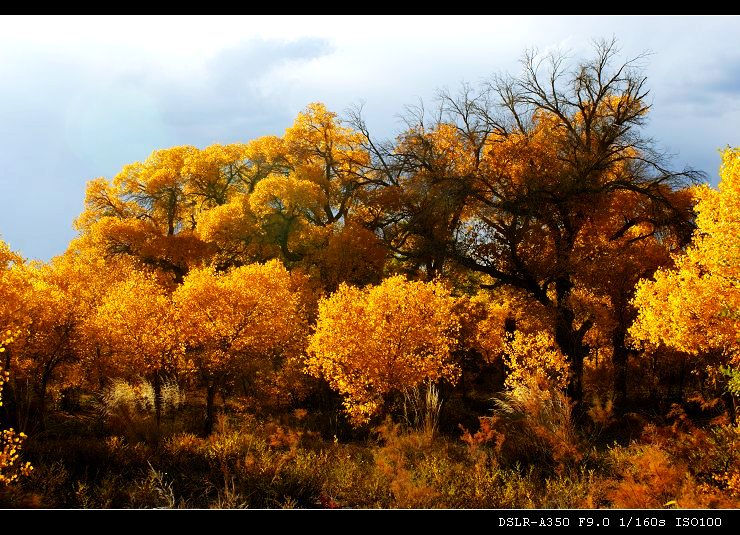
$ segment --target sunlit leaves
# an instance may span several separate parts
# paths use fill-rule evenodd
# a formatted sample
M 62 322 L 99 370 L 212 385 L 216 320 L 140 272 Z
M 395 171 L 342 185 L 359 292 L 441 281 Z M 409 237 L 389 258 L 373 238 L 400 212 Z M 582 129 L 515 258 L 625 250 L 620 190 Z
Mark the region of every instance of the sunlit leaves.
M 312 374 L 324 377 L 334 389 L 344 396 L 347 413 L 356 426 L 366 422 L 382 409 L 385 395 L 414 387 L 425 381 L 436 381 L 443 378 L 455 380 L 459 372 L 450 357 L 457 340 L 458 322 L 453 313 L 454 301 L 441 283 L 412 282 L 398 276 L 385 279 L 380 285 L 363 289 L 343 285 L 331 296 L 320 302 L 316 330 L 310 340 L 307 365 Z
M 0 357 L 5 357 L 7 346 L 13 342 L 18 330 L 8 327 L 19 322 L 12 320 L 19 312 L 16 304 L 7 302 L 3 299 L 18 298 L 14 295 L 20 288 L 16 287 L 17 281 L 7 276 L 15 263 L 15 266 L 22 261 L 18 256 L 12 253 L 4 242 L 0 241 L 0 304 L 0 343 Z M 17 433 L 12 429 L 2 429 L 0 433 L 0 487 L 13 483 L 21 476 L 28 475 L 32 469 L 30 463 L 19 463 L 20 450 L 23 442 L 26 437 L 24 433 Z M 5 368 L 4 363 L 0 363 L 0 407 L 2 403 L 3 386 L 10 379 L 10 374 Z M 0 362 L 7 359 L 3 358 Z
M 739 365 L 740 314 L 740 256 L 740 149 L 727 149 L 723 154 L 719 191 L 705 187 L 698 191 L 699 202 L 696 207 L 698 228 L 693 242 L 684 255 L 676 258 L 676 269 L 659 271 L 653 279 L 640 282 L 634 303 L 639 309 L 639 317 L 632 329 L 633 337 L 656 344 L 662 344 L 693 354 L 719 351 L 735 365 Z
M 115 359 L 114 363 L 121 374 L 132 375 L 174 372 L 182 366 L 184 350 L 175 320 L 174 308 L 167 292 L 153 275 L 139 270 L 132 270 L 126 278 L 110 286 L 102 298 L 96 311 L 95 324 L 100 334 L 110 345 Z
M 278 260 L 263 264 L 253 264 L 233 269 L 226 273 L 218 273 L 210 268 L 192 270 L 173 294 L 173 300 L 177 310 L 177 324 L 180 336 L 189 349 L 189 357 L 203 374 L 217 376 L 237 373 L 239 369 L 248 367 L 250 361 L 265 360 L 278 356 L 293 356 L 300 344 L 300 336 L 305 330 L 300 314 L 298 295 L 292 291 L 290 275 Z

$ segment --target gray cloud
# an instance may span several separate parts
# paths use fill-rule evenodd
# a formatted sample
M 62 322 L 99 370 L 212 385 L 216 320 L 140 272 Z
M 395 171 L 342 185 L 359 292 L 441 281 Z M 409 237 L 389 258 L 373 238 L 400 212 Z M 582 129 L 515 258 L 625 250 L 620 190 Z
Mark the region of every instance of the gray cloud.
M 726 59 L 715 67 L 713 76 L 705 82 L 704 89 L 708 91 L 726 95 L 740 96 L 740 55 L 729 59 Z
M 247 41 L 233 48 L 223 50 L 204 64 L 185 71 L 174 69 L 125 48 L 114 48 L 104 51 L 103 62 L 85 61 L 73 52 L 62 53 L 48 49 L 21 49 L 0 66 L 0 161 L 0 236 L 28 257 L 47 258 L 62 251 L 73 235 L 72 222 L 82 209 L 85 182 L 95 176 L 115 174 L 125 163 L 145 158 L 152 150 L 178 144 L 206 145 L 219 141 L 245 140 L 270 132 L 278 132 L 289 124 L 291 114 L 281 103 L 281 94 L 267 95 L 260 91 L 259 82 L 278 68 L 311 60 L 331 52 L 328 42 L 320 39 L 300 39 L 290 42 L 261 40 Z
M 245 141 L 263 134 L 280 134 L 305 104 L 319 99 L 338 112 L 363 99 L 369 124 L 377 136 L 393 136 L 400 126 L 396 116 L 421 96 L 430 108 L 437 88 L 448 86 L 454 90 L 461 81 L 476 83 L 496 72 L 517 70 L 516 61 L 526 47 L 569 49 L 576 58 L 588 52 L 592 38 L 617 36 L 626 58 L 650 49 L 646 70 L 655 103 L 646 132 L 676 156 L 675 166 L 691 165 L 705 171 L 715 184 L 719 162 L 717 148 L 740 145 L 736 126 L 740 120 L 740 19 L 731 17 L 644 17 L 404 18 L 335 20 L 320 38 L 245 40 L 205 58 L 204 52 L 188 63 L 199 42 L 209 43 L 207 35 L 153 35 L 159 20 L 139 18 L 131 24 L 134 32 L 94 45 L 88 37 L 28 46 L 7 38 L 0 47 L 0 235 L 29 257 L 47 258 L 62 251 L 73 234 L 71 222 L 82 209 L 85 181 L 98 175 L 112 176 L 126 163 L 144 158 L 154 149 L 179 144 L 207 145 L 214 142 Z M 249 24 L 261 24 L 260 19 L 231 20 L 231 29 L 249 33 Z M 303 30 L 294 18 L 283 31 L 286 36 L 300 35 Z M 196 31 L 202 20 L 180 19 L 176 22 Z M 153 36 L 168 40 L 165 48 Z M 203 28 L 213 36 L 214 26 Z
M 236 47 L 223 50 L 206 64 L 204 72 L 195 79 L 183 85 L 180 79 L 171 80 L 155 88 L 161 102 L 164 121 L 181 135 L 189 138 L 191 143 L 207 143 L 216 140 L 228 140 L 243 139 L 251 134 L 263 133 L 277 124 L 284 124 L 290 117 L 282 103 L 284 95 L 276 94 L 266 95 L 260 91 L 260 82 L 271 75 L 275 70 L 286 65 L 308 61 L 327 54 L 332 50 L 326 40 L 306 38 L 290 42 L 267 41 L 263 40 L 245 42 Z

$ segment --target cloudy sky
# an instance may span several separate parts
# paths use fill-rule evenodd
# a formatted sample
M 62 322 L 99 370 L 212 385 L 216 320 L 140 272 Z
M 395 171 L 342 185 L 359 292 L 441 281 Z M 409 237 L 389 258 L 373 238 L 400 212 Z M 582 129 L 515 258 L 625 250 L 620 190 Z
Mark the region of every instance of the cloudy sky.
M 363 100 L 370 127 L 380 136 L 391 136 L 400 127 L 397 115 L 420 98 L 430 103 L 440 88 L 456 88 L 463 81 L 478 83 L 498 72 L 517 72 L 517 61 L 526 48 L 566 50 L 574 57 L 586 56 L 594 39 L 616 36 L 625 58 L 649 50 L 646 72 L 654 106 L 647 131 L 675 156 L 674 166 L 690 165 L 706 172 L 711 182 L 716 183 L 720 147 L 740 145 L 740 18 L 728 17 L 409 17 L 69 17 L 29 18 L 4 16 L 0 18 L 0 237 L 29 258 L 47 259 L 62 252 L 74 233 L 71 222 L 81 212 L 86 181 L 97 176 L 113 177 L 123 164 L 146 158 L 152 150 L 180 144 L 202 145 L 243 141 L 265 134 L 280 134 L 307 103 L 320 100 L 338 113 Z

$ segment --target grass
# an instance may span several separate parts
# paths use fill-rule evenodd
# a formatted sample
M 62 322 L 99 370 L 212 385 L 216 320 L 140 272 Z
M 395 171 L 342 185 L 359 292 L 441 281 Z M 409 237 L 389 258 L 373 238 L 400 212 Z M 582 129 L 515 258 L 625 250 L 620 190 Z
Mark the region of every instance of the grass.
M 409 418 L 409 406 L 396 423 L 390 418 L 366 433 L 327 434 L 327 426 L 304 408 L 272 416 L 251 411 L 247 403 L 231 402 L 220 418 L 213 436 L 199 436 L 202 407 L 197 403 L 176 405 L 158 429 L 149 413 L 119 386 L 107 396 L 116 401 L 101 409 L 92 402 L 75 414 L 55 412 L 44 434 L 30 437 L 23 455 L 36 469 L 15 486 L 0 490 L 0 505 L 8 507 L 125 508 L 441 508 L 720 507 L 740 506 L 737 428 L 720 422 L 701 429 L 679 411 L 670 425 L 643 424 L 637 440 L 614 441 L 605 426 L 621 426 L 621 422 L 603 416 L 604 406 L 599 407 L 599 433 L 578 432 L 567 401 L 552 392 L 520 391 L 499 400 L 496 417 L 480 419 L 480 427 L 471 431 L 437 432 L 438 407 L 433 404 L 430 418 Z

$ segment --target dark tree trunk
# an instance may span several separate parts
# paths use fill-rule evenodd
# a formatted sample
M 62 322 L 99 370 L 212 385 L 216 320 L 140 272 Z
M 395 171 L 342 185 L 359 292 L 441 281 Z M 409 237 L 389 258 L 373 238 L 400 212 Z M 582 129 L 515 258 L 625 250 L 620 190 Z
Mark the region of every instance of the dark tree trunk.
M 683 403 L 684 390 L 686 378 L 686 359 L 682 356 L 679 376 L 678 399 L 679 403 Z
M 46 374 L 44 374 L 41 381 L 39 393 L 39 398 L 38 419 L 40 430 L 45 431 L 46 399 L 47 381 Z
M 48 384 L 51 378 L 52 373 L 55 366 L 53 361 L 46 364 L 43 369 L 37 393 L 39 398 L 38 415 L 38 424 L 41 431 L 45 431 L 46 427 L 46 416 L 47 394 Z
M 583 344 L 583 335 L 587 330 L 587 325 L 577 329 L 573 326 L 574 316 L 572 311 L 565 309 L 558 309 L 555 332 L 555 340 L 559 348 L 566 357 L 570 367 L 570 374 L 567 387 L 567 394 L 576 405 L 576 408 L 580 406 L 583 399 L 583 368 L 584 360 L 588 350 L 587 346 Z
M 562 276 L 555 280 L 556 300 L 555 340 L 559 348 L 566 358 L 570 367 L 570 373 L 567 386 L 567 394 L 578 408 L 583 398 L 583 367 L 584 351 L 577 331 L 574 326 L 575 314 L 566 304 L 573 284 L 568 276 Z
M 210 383 L 207 388 L 206 409 L 206 417 L 204 425 L 204 433 L 207 437 L 212 434 L 215 420 L 215 397 L 217 390 L 215 383 Z
M 731 425 L 736 425 L 736 406 L 734 397 L 731 393 L 726 391 L 722 396 L 722 399 L 725 405 Z
M 155 371 L 153 377 L 154 402 L 155 412 L 155 419 L 157 428 L 160 428 L 162 409 L 162 396 L 161 392 L 162 388 L 161 381 L 161 376 L 159 371 Z
M 580 353 L 576 353 L 569 355 L 570 369 L 570 374 L 567 389 L 567 394 L 577 406 L 581 404 L 583 399 L 583 357 Z
M 614 406 L 617 414 L 622 414 L 626 411 L 627 395 L 627 368 L 629 353 L 625 343 L 625 332 L 621 329 L 616 329 L 613 335 L 612 341 L 613 347 L 613 355 L 612 360 L 614 371 L 613 381 L 614 401 Z

